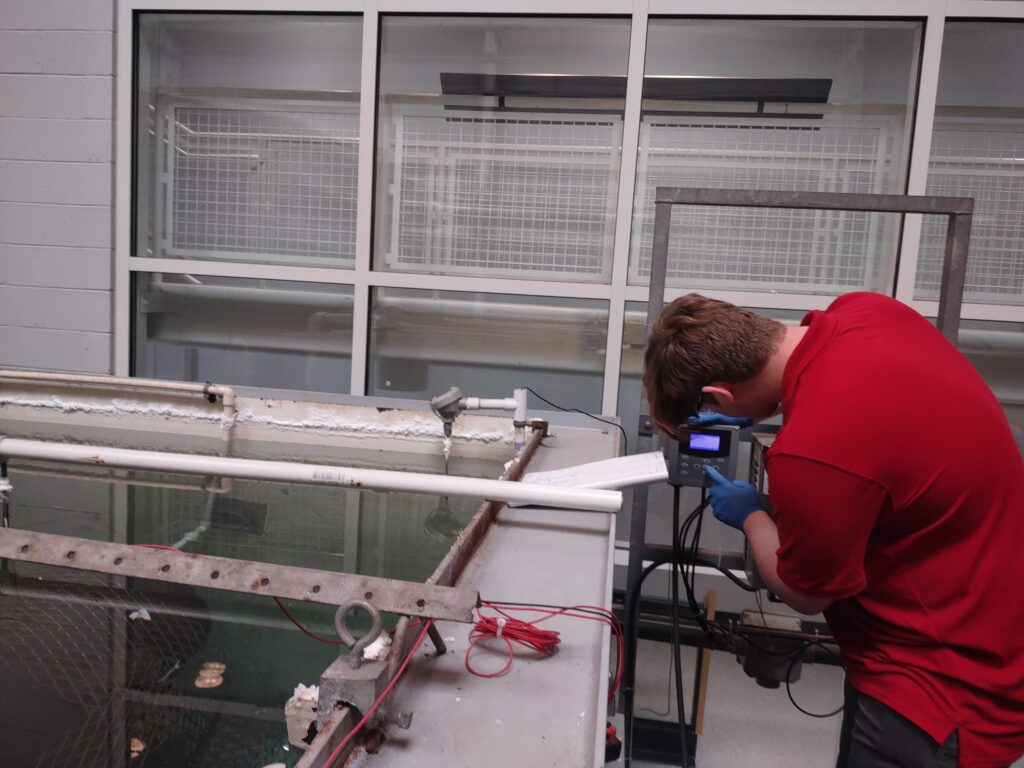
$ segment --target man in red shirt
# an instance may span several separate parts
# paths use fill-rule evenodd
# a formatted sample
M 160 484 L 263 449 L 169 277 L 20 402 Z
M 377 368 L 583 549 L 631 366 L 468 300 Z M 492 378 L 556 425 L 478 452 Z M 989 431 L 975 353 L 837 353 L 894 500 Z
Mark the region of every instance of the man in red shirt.
M 691 294 L 668 305 L 652 331 L 645 359 L 644 382 L 654 421 L 671 436 L 704 405 L 727 417 L 767 418 L 781 410 L 784 424 L 766 458 L 774 518 L 764 511 L 755 488 L 714 474 L 710 495 L 715 517 L 745 532 L 768 588 L 805 615 L 823 611 L 841 650 L 847 674 L 847 692 L 838 766 L 844 768 L 960 766 L 1002 768 L 1024 753 L 1024 515 L 1024 464 L 1002 409 L 984 381 L 962 354 L 920 315 L 892 298 L 866 292 L 839 297 L 825 312 L 810 312 L 799 327 L 788 327 L 729 304 Z

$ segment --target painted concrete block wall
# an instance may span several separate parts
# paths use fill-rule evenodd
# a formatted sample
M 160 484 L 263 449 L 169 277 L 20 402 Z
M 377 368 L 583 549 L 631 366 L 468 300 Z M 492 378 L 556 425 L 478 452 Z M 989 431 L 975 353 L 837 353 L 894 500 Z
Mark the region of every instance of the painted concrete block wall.
M 113 179 L 114 0 L 4 0 L 0 6 L 0 367 L 99 373 L 111 373 Z

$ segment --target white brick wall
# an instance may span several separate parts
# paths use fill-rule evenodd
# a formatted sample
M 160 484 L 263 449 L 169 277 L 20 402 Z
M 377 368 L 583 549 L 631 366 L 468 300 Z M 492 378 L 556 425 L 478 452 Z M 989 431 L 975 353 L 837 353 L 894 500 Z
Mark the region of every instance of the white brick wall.
M 114 0 L 3 0 L 0 10 L 0 367 L 107 373 L 111 371 L 112 204 L 114 23 Z

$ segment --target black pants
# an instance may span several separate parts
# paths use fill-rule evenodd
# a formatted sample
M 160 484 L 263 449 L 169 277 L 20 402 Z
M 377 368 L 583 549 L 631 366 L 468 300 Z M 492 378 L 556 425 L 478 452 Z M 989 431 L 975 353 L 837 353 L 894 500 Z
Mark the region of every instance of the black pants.
M 860 693 L 846 682 L 844 693 L 844 711 L 837 768 L 955 768 L 959 751 L 957 731 L 953 731 L 943 744 L 936 742 L 930 735 L 886 705 L 871 697 Z

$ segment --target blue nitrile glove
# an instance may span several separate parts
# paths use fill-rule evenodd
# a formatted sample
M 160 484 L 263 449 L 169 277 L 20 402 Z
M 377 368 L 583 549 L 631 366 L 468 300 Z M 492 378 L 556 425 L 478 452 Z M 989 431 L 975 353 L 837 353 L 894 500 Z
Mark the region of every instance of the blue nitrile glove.
M 748 417 L 735 417 L 722 414 L 709 410 L 701 410 L 694 416 L 689 417 L 687 421 L 687 426 L 692 427 L 721 426 L 735 426 L 741 428 L 748 427 L 753 424 L 753 420 Z
M 714 516 L 720 522 L 742 531 L 745 520 L 753 512 L 763 508 L 760 494 L 752 484 L 729 480 L 713 467 L 707 467 L 706 472 L 713 482 L 708 491 Z

